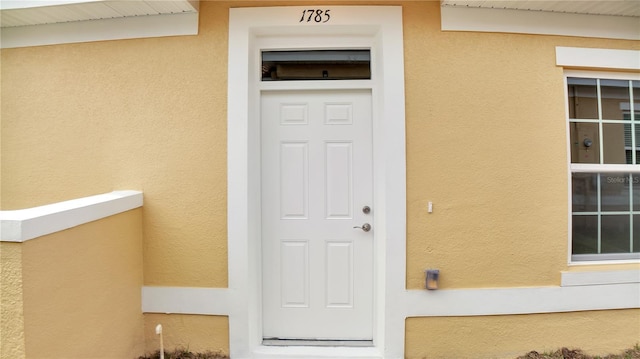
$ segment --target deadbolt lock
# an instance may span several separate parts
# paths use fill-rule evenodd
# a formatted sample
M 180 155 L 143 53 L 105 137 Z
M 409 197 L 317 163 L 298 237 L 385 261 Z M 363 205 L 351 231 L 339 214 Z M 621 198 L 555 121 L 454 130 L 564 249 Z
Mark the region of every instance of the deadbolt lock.
M 371 212 L 371 208 L 369 206 L 365 206 L 362 208 L 362 212 L 365 214 L 369 214 Z

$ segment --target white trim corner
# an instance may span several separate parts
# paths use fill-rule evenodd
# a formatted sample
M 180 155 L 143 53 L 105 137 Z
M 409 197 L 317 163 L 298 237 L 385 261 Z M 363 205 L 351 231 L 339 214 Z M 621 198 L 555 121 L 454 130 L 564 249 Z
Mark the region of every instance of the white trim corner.
M 565 47 L 558 46 L 556 49 L 556 65 L 567 68 L 577 68 L 611 70 L 621 70 L 640 71 L 640 50 L 634 50 L 609 49 L 599 48 L 587 48 Z
M 15 242 L 22 242 L 64 230 L 137 208 L 142 207 L 143 203 L 143 193 L 139 191 L 127 190 L 118 191 L 66 201 L 25 209 L 0 211 L 0 241 Z

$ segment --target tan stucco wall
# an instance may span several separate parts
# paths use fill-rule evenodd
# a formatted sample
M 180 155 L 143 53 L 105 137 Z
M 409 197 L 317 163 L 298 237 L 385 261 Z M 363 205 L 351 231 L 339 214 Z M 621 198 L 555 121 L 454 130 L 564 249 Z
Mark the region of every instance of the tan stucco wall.
M 146 285 L 221 287 L 227 286 L 226 219 L 226 93 L 228 2 L 202 2 L 199 36 L 129 40 L 2 50 L 2 209 L 17 209 L 124 188 L 144 190 L 144 269 Z M 639 49 L 639 42 L 550 36 L 453 32 L 440 32 L 439 2 L 388 2 L 404 6 L 407 154 L 407 214 L 407 287 L 422 288 L 424 268 L 440 268 L 443 288 L 558 285 L 560 270 L 567 270 L 567 201 L 566 142 L 562 69 L 555 66 L 555 46 Z M 427 214 L 426 201 L 433 201 L 435 213 Z M 246 6 L 258 3 L 233 2 L 233 6 Z M 288 3 L 263 2 L 259 5 Z
M 208 351 L 229 354 L 229 349 L 228 318 L 224 316 L 164 314 L 153 314 L 149 313 L 144 315 L 146 351 L 148 353 L 152 353 L 159 350 L 160 341 L 158 336 L 155 331 L 157 325 L 162 323 L 163 341 L 165 350 L 173 350 L 177 348 L 187 349 L 193 352 L 203 352 Z
M 440 32 L 438 3 L 411 2 L 404 6 L 405 67 L 407 127 L 407 237 L 407 287 L 422 288 L 425 268 L 440 268 L 442 288 L 559 285 L 560 270 L 566 270 L 568 247 L 568 185 L 564 95 L 562 69 L 555 66 L 555 46 L 640 49 L 640 42 L 508 34 Z M 433 201 L 434 212 L 428 215 L 426 208 L 428 200 Z
M 145 192 L 145 207 L 133 213 L 142 217 L 144 284 L 164 286 L 227 287 L 226 178 L 226 120 L 228 2 L 201 2 L 199 36 L 102 42 L 1 50 L 1 209 L 23 208 L 120 189 L 137 189 Z M 568 270 L 566 137 L 562 69 L 555 66 L 555 46 L 640 49 L 639 42 L 615 40 L 507 34 L 440 32 L 439 2 L 380 2 L 404 6 L 407 155 L 407 288 L 422 289 L 424 268 L 440 268 L 442 288 L 559 285 L 560 271 Z M 101 304 L 107 288 L 113 288 L 109 278 L 119 278 L 134 259 L 117 256 L 113 246 L 104 256 L 85 255 L 91 231 L 119 231 L 99 221 L 72 235 L 66 232 L 27 242 L 22 249 L 25 257 L 24 309 L 27 356 L 35 339 L 54 346 L 56 339 L 44 335 L 52 328 L 38 323 L 71 323 L 63 330 L 73 339 L 86 334 L 91 345 L 121 333 L 113 323 L 105 333 L 73 332 L 105 317 L 101 308 L 65 318 L 50 306 L 33 312 L 43 297 L 41 289 L 54 291 L 52 278 L 60 278 L 82 302 Z M 170 343 L 225 349 L 227 318 L 145 315 L 146 349 L 153 349 L 152 330 L 160 319 L 166 323 Z M 499 333 L 500 325 L 516 328 L 522 317 L 485 317 L 476 318 L 427 318 L 407 320 L 407 353 L 417 357 L 439 351 L 426 347 L 429 332 L 447 331 L 455 322 L 478 330 L 488 323 L 499 323 L 487 333 Z M 116 310 L 116 302 L 129 308 L 135 299 L 126 295 L 108 306 L 130 330 L 142 325 L 127 322 L 139 312 Z M 637 311 L 592 314 L 623 328 Z M 559 314 L 550 323 L 587 323 L 584 314 Z M 67 273 L 83 266 L 97 267 L 97 278 L 77 278 Z M 541 342 L 548 336 L 527 344 L 514 337 L 514 351 Z M 543 328 L 545 315 L 535 315 L 531 328 Z M 121 243 L 128 256 L 140 252 L 130 242 Z M 586 324 L 580 328 L 586 338 L 599 330 Z M 236 3 L 232 6 L 287 4 L 278 2 Z M 126 280 L 122 290 L 132 291 L 136 284 Z M 434 201 L 434 214 L 426 213 L 427 201 Z M 549 345 L 570 345 L 550 340 Z M 614 340 L 622 347 L 633 344 Z M 558 337 L 571 338 L 565 330 Z M 65 309 L 66 302 L 53 302 Z M 107 221 L 128 221 L 118 217 Z M 112 264 L 127 262 L 120 268 Z
M 540 353 L 554 351 L 564 347 L 580 349 L 591 355 L 617 354 L 622 350 L 630 348 L 637 344 L 640 337 L 640 310 L 595 311 L 568 313 L 503 316 L 410 318 L 406 322 L 406 341 L 405 359 L 418 359 L 427 358 L 431 359 L 446 358 L 467 359 L 506 358 L 511 359 L 534 350 Z
M 145 194 L 144 221 L 144 249 L 145 283 L 151 285 L 223 287 L 227 285 L 226 222 L 226 133 L 227 9 L 203 3 L 199 36 L 193 36 L 90 43 L 2 50 L 2 101 L 0 110 L 2 115 L 2 198 L 2 210 L 25 208 L 122 189 L 142 190 Z
M 25 358 L 24 323 L 23 303 L 22 264 L 22 246 L 18 243 L 0 242 L 0 351 L 0 359 L 20 359 Z
M 22 273 L 24 320 L 24 339 L 27 358 L 134 358 L 144 352 L 144 325 L 141 311 L 142 261 L 142 209 L 137 209 L 22 243 Z

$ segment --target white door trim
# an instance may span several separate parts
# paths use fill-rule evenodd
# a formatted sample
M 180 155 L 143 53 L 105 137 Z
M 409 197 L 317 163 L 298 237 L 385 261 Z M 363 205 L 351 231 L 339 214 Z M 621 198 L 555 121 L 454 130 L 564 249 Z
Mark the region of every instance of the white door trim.
M 363 82 L 333 81 L 322 83 L 321 88 L 372 88 L 374 111 L 373 125 L 374 161 L 374 206 L 376 213 L 375 261 L 376 269 L 374 283 L 375 301 L 374 348 L 365 348 L 359 355 L 356 348 L 349 348 L 353 355 L 371 357 L 372 352 L 378 353 L 373 357 L 402 358 L 404 349 L 404 311 L 400 302 L 405 289 L 406 245 L 406 185 L 403 44 L 401 7 L 322 6 L 318 8 L 331 10 L 331 20 L 326 23 L 299 23 L 300 16 L 307 7 L 240 8 L 230 10 L 229 35 L 228 90 L 228 219 L 230 356 L 234 358 L 256 358 L 265 356 L 267 350 L 261 346 L 262 334 L 261 312 L 260 183 L 260 115 L 259 106 L 260 90 L 266 87 L 259 83 L 260 74 L 259 49 L 266 48 L 370 47 L 372 51 L 372 80 Z M 283 348 L 281 353 L 269 354 L 284 357 L 288 348 Z M 306 88 L 309 83 L 297 82 L 295 86 Z

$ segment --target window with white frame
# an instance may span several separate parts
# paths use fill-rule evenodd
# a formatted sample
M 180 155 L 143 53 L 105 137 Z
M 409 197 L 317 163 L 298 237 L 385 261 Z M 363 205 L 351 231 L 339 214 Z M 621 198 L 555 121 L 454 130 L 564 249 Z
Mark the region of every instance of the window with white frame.
M 618 73 L 605 74 L 583 73 L 566 73 L 571 180 L 571 261 L 640 259 L 640 77 L 636 74 L 625 75 Z

